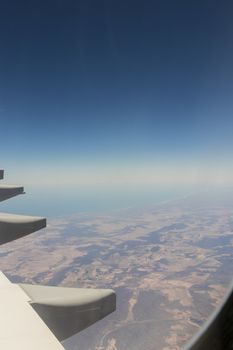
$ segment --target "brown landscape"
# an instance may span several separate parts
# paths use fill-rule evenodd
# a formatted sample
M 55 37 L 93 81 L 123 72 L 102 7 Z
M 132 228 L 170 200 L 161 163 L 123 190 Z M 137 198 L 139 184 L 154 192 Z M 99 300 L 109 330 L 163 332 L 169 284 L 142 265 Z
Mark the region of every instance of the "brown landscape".
M 49 219 L 46 229 L 0 248 L 0 268 L 13 282 L 18 282 L 81 287 L 114 288 L 117 294 L 117 311 L 103 320 L 64 342 L 66 350 L 131 350 L 176 350 L 181 348 L 200 327 L 215 308 L 223 296 L 232 276 L 233 248 L 233 206 L 227 202 L 217 204 L 194 199 L 187 198 L 147 209 L 128 209 L 112 212 L 105 215 L 85 213 L 70 216 Z

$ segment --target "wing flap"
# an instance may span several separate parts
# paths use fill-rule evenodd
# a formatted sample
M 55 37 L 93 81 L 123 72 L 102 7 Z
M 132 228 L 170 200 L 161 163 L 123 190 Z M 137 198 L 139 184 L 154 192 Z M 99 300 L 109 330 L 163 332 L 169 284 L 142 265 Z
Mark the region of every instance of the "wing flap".
M 113 290 L 105 289 L 85 289 L 44 286 L 21 284 L 19 285 L 30 298 L 30 303 L 34 309 L 60 341 L 65 339 L 75 334 L 101 319 L 116 310 L 116 296 Z
M 46 219 L 41 217 L 26 216 L 20 215 L 9 214 L 1 213 L 0 216 L 0 244 L 3 244 L 9 242 L 27 235 L 43 228 L 46 226 Z
M 3 201 L 21 194 L 24 194 L 24 187 L 20 186 L 6 185 L 0 185 L 0 201 Z

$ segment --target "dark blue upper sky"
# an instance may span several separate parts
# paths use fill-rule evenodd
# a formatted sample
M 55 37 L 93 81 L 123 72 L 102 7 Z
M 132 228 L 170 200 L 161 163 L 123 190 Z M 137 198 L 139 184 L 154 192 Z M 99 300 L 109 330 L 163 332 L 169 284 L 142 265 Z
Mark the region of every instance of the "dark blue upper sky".
M 233 84 L 233 2 L 227 1 L 122 0 L 42 0 L 0 1 L 0 91 L 1 155 L 4 164 L 22 162 L 29 165 L 42 160 L 48 165 L 54 162 L 62 164 L 77 163 L 82 164 L 83 159 L 90 162 L 141 162 L 145 161 L 152 162 L 182 160 L 196 163 L 208 160 L 230 161 L 233 143 L 233 104 L 232 100 Z

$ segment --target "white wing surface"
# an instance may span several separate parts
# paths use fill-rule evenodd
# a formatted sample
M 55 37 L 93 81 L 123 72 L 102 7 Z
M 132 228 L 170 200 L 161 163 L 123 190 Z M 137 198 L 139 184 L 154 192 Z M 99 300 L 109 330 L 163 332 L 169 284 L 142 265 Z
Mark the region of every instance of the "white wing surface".
M 18 285 L 12 283 L 6 278 L 4 274 L 0 272 L 0 295 L 1 301 L 0 324 L 0 349 L 9 350 L 52 350 L 65 350 L 62 346 L 38 315 L 29 304 L 30 299 Z
M 58 340 L 63 340 L 84 329 L 114 311 L 116 306 L 116 296 L 113 290 L 105 289 L 107 290 L 52 287 L 24 284 L 15 284 L 10 282 L 4 274 L 0 271 L 0 349 L 9 350 L 65 350 Z M 46 219 L 41 217 L 37 217 L 0 213 L 0 244 L 6 243 L 32 233 L 46 226 Z M 0 185 L 0 201 L 6 200 L 19 194 L 23 194 L 25 189 L 21 186 L 14 186 Z M 3 170 L 0 170 L 0 179 L 2 179 L 4 174 Z

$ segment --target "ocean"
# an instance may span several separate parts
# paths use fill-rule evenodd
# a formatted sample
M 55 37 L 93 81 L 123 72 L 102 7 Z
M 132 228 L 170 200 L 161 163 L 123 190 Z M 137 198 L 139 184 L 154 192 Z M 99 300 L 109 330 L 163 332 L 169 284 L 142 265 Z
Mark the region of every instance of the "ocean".
M 109 188 L 103 187 L 87 187 L 85 188 L 73 187 L 43 188 L 29 187 L 25 187 L 26 194 L 13 198 L 1 203 L 0 211 L 18 214 L 43 216 L 50 217 L 54 217 L 68 215 L 83 212 L 106 212 L 114 210 L 118 210 L 128 208 L 145 208 L 172 200 L 180 198 L 190 193 L 192 189 L 181 187 L 162 187 L 138 187 L 134 186 L 114 187 Z

